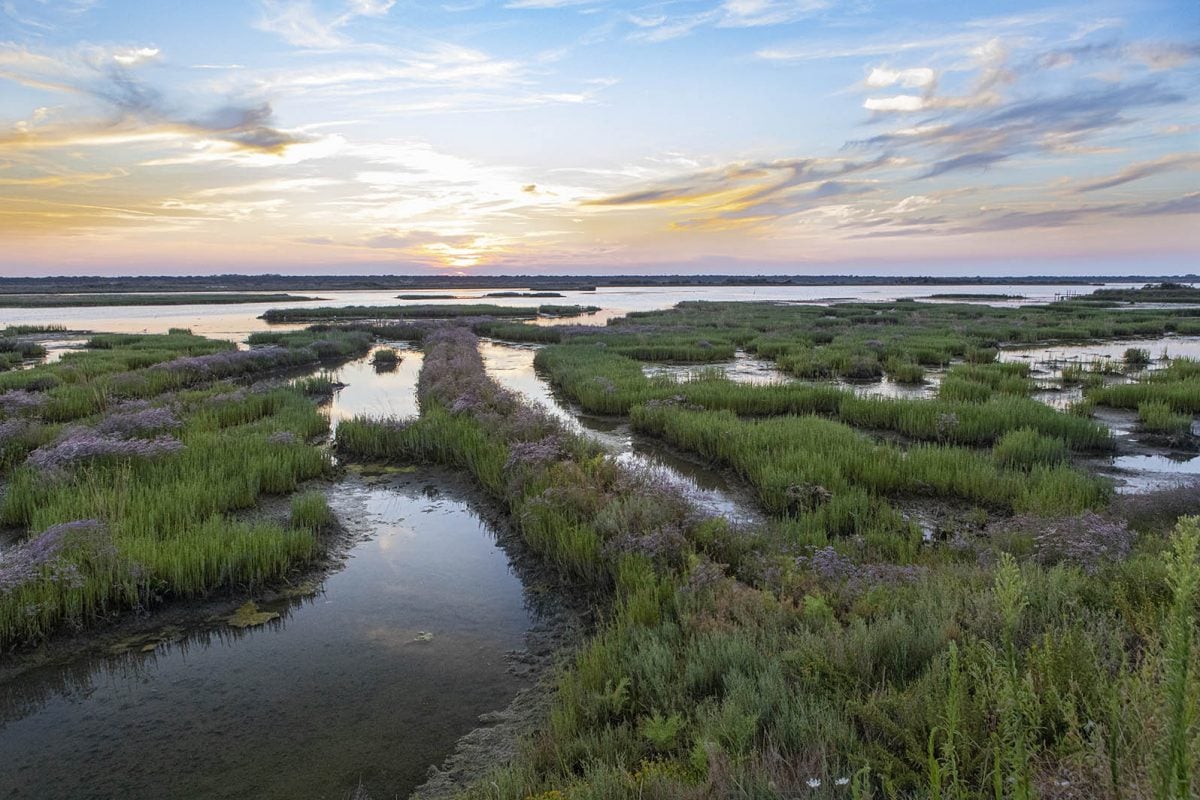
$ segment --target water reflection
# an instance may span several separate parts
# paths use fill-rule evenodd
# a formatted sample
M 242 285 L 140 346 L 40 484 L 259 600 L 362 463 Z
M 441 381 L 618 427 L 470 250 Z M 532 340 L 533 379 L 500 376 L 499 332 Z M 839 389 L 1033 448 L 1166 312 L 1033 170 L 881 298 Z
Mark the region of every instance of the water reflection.
M 320 595 L 302 605 L 287 601 L 269 608 L 283 613 L 278 623 L 238 633 L 226 628 L 163 645 L 150 653 L 94 659 L 31 671 L 6 684 L 0 706 L 0 796 L 13 798 L 150 797 L 345 797 L 360 782 L 375 797 L 404 796 L 424 779 L 428 766 L 441 760 L 483 712 L 502 707 L 523 684 L 506 670 L 505 652 L 521 646 L 530 622 L 521 586 L 486 526 L 463 500 L 429 478 L 413 475 L 390 487 L 342 486 L 332 499 L 340 518 L 372 537 L 355 546 L 344 568 L 326 580 Z
M 375 348 L 366 356 L 348 363 L 333 372 L 334 379 L 343 385 L 335 394 L 329 406 L 331 428 L 335 430 L 339 421 L 360 415 L 378 417 L 410 417 L 419 413 L 416 391 L 417 381 L 423 361 L 423 352 L 405 343 L 388 343 Z M 394 369 L 380 370 L 372 362 L 373 352 L 385 348 L 397 350 L 402 360 Z

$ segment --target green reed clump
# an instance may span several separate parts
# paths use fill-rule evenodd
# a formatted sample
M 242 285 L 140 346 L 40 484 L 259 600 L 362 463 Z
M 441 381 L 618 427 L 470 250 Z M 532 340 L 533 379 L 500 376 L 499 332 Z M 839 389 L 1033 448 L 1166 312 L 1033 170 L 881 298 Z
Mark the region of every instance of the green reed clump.
M 316 374 L 292 380 L 288 384 L 298 391 L 310 397 L 325 398 L 331 397 L 341 386 L 331 371 L 323 370 Z
M 319 491 L 309 491 L 294 496 L 291 503 L 289 522 L 293 528 L 299 528 L 318 532 L 328 530 L 337 524 L 337 517 L 329 506 L 328 501 L 324 493 Z
M 1029 472 L 1006 469 L 991 457 L 958 447 L 934 445 L 915 446 L 905 451 L 890 445 L 878 445 L 846 425 L 813 417 L 782 417 L 751 421 L 741 420 L 729 412 L 692 411 L 674 404 L 635 408 L 631 416 L 635 430 L 664 439 L 672 445 L 735 470 L 755 488 L 766 509 L 776 514 L 794 511 L 793 498 L 807 487 L 817 487 L 835 496 L 856 486 L 880 495 L 908 495 L 916 493 L 957 499 L 1020 511 L 1076 511 L 1104 504 L 1110 491 L 1103 482 L 1066 467 L 1028 465 Z
M 1022 396 L 1028 395 L 1035 387 L 1033 381 L 1028 378 L 1029 367 L 1026 363 L 989 361 L 984 363 L 968 363 L 951 367 L 947 372 L 939 388 L 939 399 L 966 402 L 982 402 L 987 400 L 995 393 Z
M 393 368 L 400 363 L 401 359 L 400 353 L 394 348 L 385 348 L 377 348 L 372 355 L 371 362 L 374 366 L 384 368 Z
M 1193 415 L 1175 413 L 1169 403 L 1161 401 L 1146 401 L 1138 404 L 1138 417 L 1142 428 L 1148 432 L 1176 438 L 1186 437 L 1190 434 L 1193 422 Z
M 1147 380 L 1136 383 L 1100 387 L 1087 393 L 1087 397 L 1099 405 L 1121 408 L 1135 409 L 1144 402 L 1155 402 L 1165 404 L 1178 413 L 1200 414 L 1200 379 L 1188 379 L 1176 381 L 1161 381 Z
M 1125 350 L 1123 358 L 1125 365 L 1130 368 L 1137 369 L 1143 368 L 1149 365 L 1152 361 L 1150 353 L 1147 349 L 1141 348 L 1129 348 Z
M 487 320 L 473 324 L 472 328 L 478 335 L 513 342 L 551 344 L 556 344 L 562 341 L 563 335 L 557 326 L 531 324 L 499 320 Z
M 925 368 L 919 363 L 898 357 L 891 357 L 885 365 L 885 374 L 892 380 L 898 383 L 915 385 L 924 383 L 925 375 Z
M 64 333 L 68 331 L 65 325 L 57 324 L 39 325 L 29 324 L 22 325 L 10 325 L 0 329 L 0 337 L 12 337 L 26 335 L 32 335 L 58 333 Z
M 1069 449 L 1062 439 L 1042 435 L 1032 428 L 1024 428 L 1007 433 L 997 441 L 993 448 L 993 455 L 997 462 L 1006 467 L 1024 469 L 1031 469 L 1038 465 L 1055 465 L 1064 463 L 1069 457 Z
M 984 383 L 959 377 L 948 373 L 943 379 L 938 388 L 938 399 L 946 401 L 976 403 L 983 402 L 991 398 L 995 390 L 990 386 Z
M 577 316 L 594 313 L 601 310 L 600 307 L 588 305 L 568 304 L 543 304 L 538 306 L 537 310 L 539 315 L 555 317 L 568 317 Z

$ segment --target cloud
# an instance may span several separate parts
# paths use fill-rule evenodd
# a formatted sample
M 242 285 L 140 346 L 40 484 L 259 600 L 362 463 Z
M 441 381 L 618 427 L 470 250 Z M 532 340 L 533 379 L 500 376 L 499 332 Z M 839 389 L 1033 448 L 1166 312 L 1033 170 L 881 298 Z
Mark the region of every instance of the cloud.
M 826 0 L 726 0 L 720 5 L 721 17 L 717 24 L 721 27 L 758 27 L 784 24 L 830 7 L 831 3 Z
M 981 153 L 970 153 L 934 163 L 922 177 L 930 178 L 956 171 L 976 169 L 983 170 L 1008 158 L 1008 154 L 996 152 L 983 152 Z
M 141 140 L 164 140 L 194 138 L 218 140 L 234 148 L 266 153 L 280 153 L 291 145 L 310 140 L 305 136 L 276 127 L 271 105 L 265 102 L 239 104 L 231 101 L 198 113 L 189 113 L 141 78 L 142 68 L 161 57 L 158 49 L 144 46 L 108 48 L 89 46 L 66 50 L 37 51 L 10 44 L 0 44 L 0 78 L 74 96 L 88 103 L 90 114 L 67 121 L 52 120 L 40 112 L 0 133 L 0 145 L 15 148 L 49 148 L 76 145 L 118 144 Z
M 343 24 L 340 19 L 319 19 L 311 3 L 298 0 L 264 0 L 261 9 L 261 15 L 255 25 L 258 29 L 276 35 L 293 46 L 316 49 L 335 49 L 347 46 L 351 41 L 336 31 Z
M 160 54 L 158 47 L 137 47 L 123 49 L 118 51 L 113 54 L 113 60 L 124 67 L 129 67 L 136 66 L 149 61 L 156 60 Z
M 1122 212 L 1127 216 L 1151 216 L 1185 214 L 1200 214 L 1200 192 L 1196 192 L 1170 199 L 1143 203 L 1130 208 Z
M 1077 193 L 1086 193 L 1111 188 L 1162 173 L 1193 169 L 1200 167 L 1200 153 L 1178 153 L 1165 156 L 1155 160 L 1136 163 L 1129 166 L 1115 174 L 1085 183 L 1076 188 Z
M 260 15 L 254 26 L 260 30 L 272 34 L 297 47 L 321 50 L 335 50 L 350 47 L 355 42 L 340 31 L 359 16 L 376 18 L 386 16 L 397 0 L 347 0 L 342 14 L 320 14 L 309 0 L 262 0 Z
M 888 112 L 893 111 L 909 112 L 922 110 L 929 105 L 929 99 L 924 97 L 911 95 L 898 95 L 893 97 L 879 98 L 867 98 L 864 102 L 864 106 L 867 110 Z
M 515 9 L 542 10 L 573 7 L 594 4 L 598 0 L 512 0 L 504 5 L 506 8 Z
M 628 36 L 632 41 L 661 42 L 685 36 L 702 27 L 729 28 L 750 28 L 774 26 L 790 23 L 831 7 L 830 0 L 724 0 L 716 5 L 696 12 L 668 14 L 669 4 L 658 5 L 652 13 L 636 12 L 626 15 L 625 19 L 638 29 Z
M 386 16 L 390 10 L 395 4 L 397 0 L 348 0 L 349 13 L 356 15 L 375 17 Z
M 882 88 L 897 85 L 907 88 L 920 88 L 932 86 L 936 81 L 936 73 L 933 69 L 926 67 L 920 67 L 897 70 L 877 67 L 872 69 L 866 81 L 866 86 L 873 88 Z

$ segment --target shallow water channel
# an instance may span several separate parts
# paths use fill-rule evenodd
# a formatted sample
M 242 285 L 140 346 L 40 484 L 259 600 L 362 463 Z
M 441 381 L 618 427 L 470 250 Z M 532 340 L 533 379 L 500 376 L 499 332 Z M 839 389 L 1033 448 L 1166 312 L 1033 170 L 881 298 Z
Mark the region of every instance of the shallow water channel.
M 547 377 L 538 373 L 533 362 L 538 347 L 512 345 L 485 340 L 480 347 L 487 372 L 502 385 L 525 396 L 527 400 L 537 403 L 572 431 L 590 438 L 627 466 L 649 472 L 652 476 L 677 488 L 702 512 L 722 516 L 739 523 L 754 523 L 762 518 L 747 490 L 728 478 L 726 474 L 673 452 L 660 442 L 633 432 L 627 421 L 587 415 L 574 408 L 552 388 Z
M 345 797 L 360 784 L 375 798 L 406 796 L 485 712 L 503 707 L 523 684 L 507 670 L 505 652 L 521 647 L 530 620 L 521 584 L 487 528 L 462 496 L 439 485 L 437 478 L 414 473 L 377 486 L 339 485 L 333 507 L 352 530 L 371 534 L 352 548 L 344 567 L 324 580 L 318 594 L 301 602 L 281 601 L 262 608 L 282 613 L 279 620 L 244 632 L 225 627 L 160 646 L 151 653 L 83 659 L 67 666 L 35 669 L 4 686 L 0 709 L 0 796 L 13 798 L 152 797 Z

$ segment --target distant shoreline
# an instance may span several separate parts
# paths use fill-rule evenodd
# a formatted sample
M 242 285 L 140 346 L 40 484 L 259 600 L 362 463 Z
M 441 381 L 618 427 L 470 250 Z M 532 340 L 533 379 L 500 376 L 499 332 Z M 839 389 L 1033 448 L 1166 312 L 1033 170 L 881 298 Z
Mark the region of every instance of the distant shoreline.
M 541 291 L 586 291 L 603 288 L 711 287 L 715 286 L 744 287 L 911 285 L 932 286 L 1092 285 L 1118 283 L 1142 284 L 1164 282 L 1200 283 L 1200 274 L 1181 275 L 1071 276 L 1027 276 L 993 277 L 786 275 L 696 275 L 542 276 L 521 275 L 501 276 L 428 276 L 256 275 L 85 277 L 0 278 L 0 294 L 72 294 L 146 292 L 211 292 L 375 290 L 406 290 L 521 289 Z
M 131 291 L 119 292 L 106 291 L 102 292 L 74 288 L 70 290 L 54 291 L 48 290 L 38 293 L 12 293 L 0 290 L 0 308 L 48 308 L 131 306 L 217 305 L 312 301 L 322 299 L 310 296 L 273 293 L 244 294 L 228 293 L 169 292 L 150 294 Z

